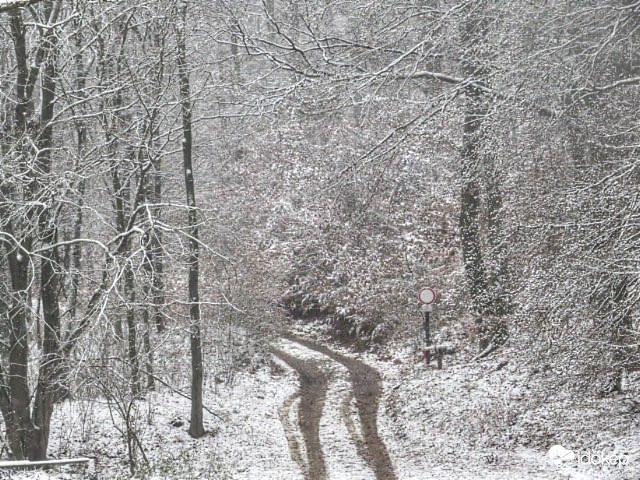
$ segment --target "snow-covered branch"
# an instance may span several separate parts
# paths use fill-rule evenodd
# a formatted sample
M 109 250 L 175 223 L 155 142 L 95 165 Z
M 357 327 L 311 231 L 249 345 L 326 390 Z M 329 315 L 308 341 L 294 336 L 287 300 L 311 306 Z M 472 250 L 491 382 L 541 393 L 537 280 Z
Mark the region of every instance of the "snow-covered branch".
M 41 2 L 43 0 L 0 0 L 0 13 L 8 11 L 13 9 L 25 7 Z

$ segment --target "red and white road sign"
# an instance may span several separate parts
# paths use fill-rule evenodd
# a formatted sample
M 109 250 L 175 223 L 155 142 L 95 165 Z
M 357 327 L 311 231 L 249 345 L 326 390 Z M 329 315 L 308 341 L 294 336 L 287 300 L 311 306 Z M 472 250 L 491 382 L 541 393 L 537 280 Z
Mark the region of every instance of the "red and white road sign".
M 435 301 L 436 295 L 435 291 L 431 288 L 429 287 L 425 287 L 420 290 L 418 294 L 418 298 L 421 304 L 429 305 L 431 304 Z

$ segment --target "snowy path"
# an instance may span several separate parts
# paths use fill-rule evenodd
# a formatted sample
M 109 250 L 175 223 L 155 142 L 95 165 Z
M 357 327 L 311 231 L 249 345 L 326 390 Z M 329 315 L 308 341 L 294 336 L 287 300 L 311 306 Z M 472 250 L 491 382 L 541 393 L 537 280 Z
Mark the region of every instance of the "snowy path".
M 344 357 L 332 351 L 302 339 L 292 337 L 288 340 L 281 340 L 273 353 L 297 371 L 300 379 L 299 425 L 307 453 L 303 468 L 306 477 L 314 479 L 359 479 L 395 479 L 393 469 L 384 445 L 378 436 L 376 418 L 379 395 L 381 390 L 379 376 L 375 370 L 356 360 Z M 292 441 L 293 433 L 287 433 L 292 458 L 300 464 L 300 442 Z M 291 422 L 286 419 L 292 417 L 290 412 L 285 415 L 285 432 L 291 430 Z
M 300 381 L 299 402 L 295 402 L 295 397 L 289 406 L 287 406 L 292 397 L 286 401 L 281 410 L 285 416 L 280 414 L 287 437 L 292 458 L 298 463 L 307 478 L 322 479 L 326 478 L 326 469 L 324 457 L 322 453 L 319 430 L 327 389 L 328 379 L 324 372 L 313 362 L 285 352 L 280 350 L 274 350 L 275 355 L 292 368 L 297 371 Z M 294 403 L 298 403 L 297 425 L 299 426 L 299 434 L 295 431 L 296 425 L 291 419 L 296 417 L 292 407 Z M 301 435 L 305 442 L 299 441 Z M 302 455 L 303 449 L 306 455 Z

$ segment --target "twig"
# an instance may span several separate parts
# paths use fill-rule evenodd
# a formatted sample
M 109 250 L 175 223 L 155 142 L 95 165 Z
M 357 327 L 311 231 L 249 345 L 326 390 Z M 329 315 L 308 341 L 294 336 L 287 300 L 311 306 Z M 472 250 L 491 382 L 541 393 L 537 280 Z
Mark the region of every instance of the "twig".
M 191 397 L 184 393 L 178 390 L 165 381 L 159 377 L 149 372 L 142 368 L 138 367 L 139 371 L 153 378 L 168 388 L 173 392 L 191 401 Z M 209 413 L 222 421 L 226 421 L 226 419 L 214 412 L 203 404 L 203 409 Z M 128 361 L 120 358 L 114 357 L 108 357 L 111 359 L 119 361 L 130 367 L 131 365 Z M 107 368 L 103 365 L 92 365 L 92 367 L 97 368 Z
M 43 0 L 14 0 L 4 1 L 0 0 L 0 13 L 14 9 L 23 7 L 27 7 L 34 4 L 38 3 Z

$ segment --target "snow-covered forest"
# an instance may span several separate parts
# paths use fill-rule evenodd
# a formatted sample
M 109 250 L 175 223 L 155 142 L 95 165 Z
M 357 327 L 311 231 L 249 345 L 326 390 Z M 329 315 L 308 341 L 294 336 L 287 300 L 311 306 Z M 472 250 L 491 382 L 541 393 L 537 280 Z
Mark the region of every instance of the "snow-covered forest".
M 0 0 L 0 478 L 55 478 L 478 479 L 638 479 L 640 473 L 640 0 L 136 0 Z M 437 292 L 426 338 L 418 291 L 425 286 Z M 6 462 L 80 459 L 78 464 L 26 470 Z

